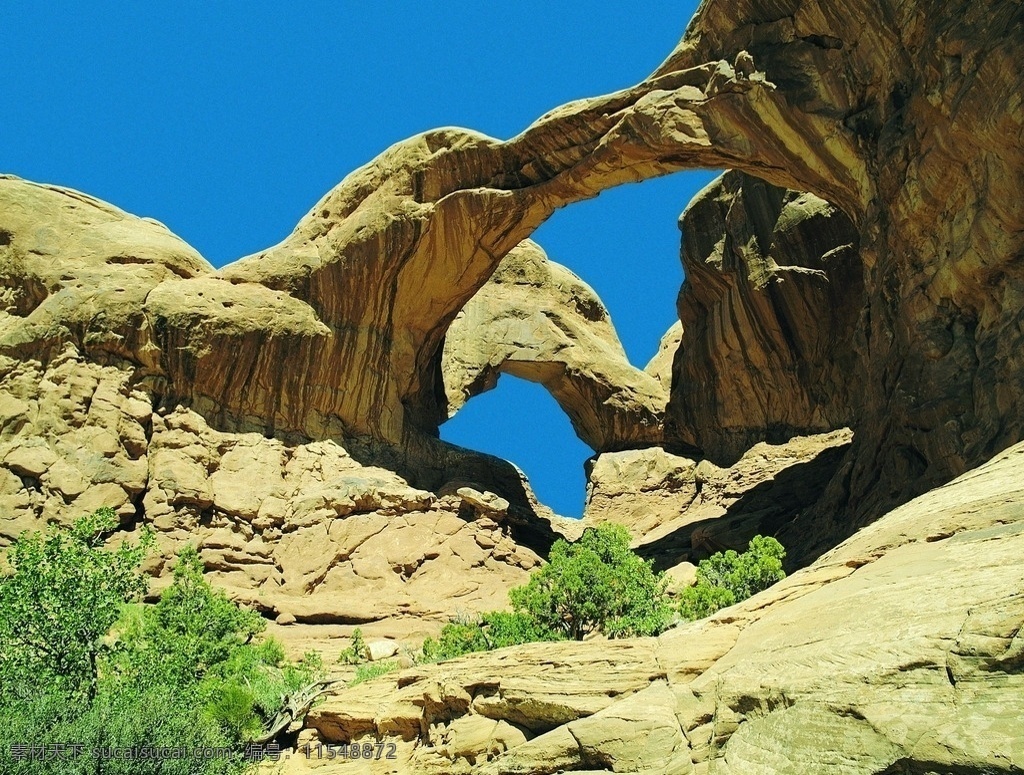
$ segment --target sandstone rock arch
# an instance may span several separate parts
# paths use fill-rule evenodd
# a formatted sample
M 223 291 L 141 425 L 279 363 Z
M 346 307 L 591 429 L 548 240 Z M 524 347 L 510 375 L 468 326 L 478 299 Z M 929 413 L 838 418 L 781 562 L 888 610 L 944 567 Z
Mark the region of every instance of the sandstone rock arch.
M 593 290 L 566 268 L 548 260 L 541 247 L 528 240 L 518 245 L 502 260 L 494 274 L 457 315 L 445 337 L 442 366 L 449 417 L 475 395 L 495 387 L 501 372 L 543 384 L 570 418 L 579 437 L 594 450 L 608 451 L 660 443 L 668 389 L 652 376 L 630 364 L 605 307 Z
M 789 0 L 779 4 L 705 2 L 680 45 L 651 76 L 633 88 L 559 107 L 507 142 L 449 127 L 401 142 L 352 174 L 323 198 L 282 243 L 215 272 L 195 260 L 171 276 L 153 274 L 152 245 L 111 256 L 125 273 L 146 274 L 143 298 L 112 304 L 125 314 L 96 314 L 60 275 L 14 303 L 25 316 L 7 336 L 8 353 L 37 343 L 56 319 L 96 353 L 134 363 L 170 398 L 187 402 L 220 425 L 269 433 L 365 438 L 407 450 L 432 438 L 445 407 L 440 365 L 442 340 L 453 318 L 500 264 L 553 210 L 616 185 L 691 167 L 735 168 L 787 188 L 814 193 L 846 213 L 858 233 L 865 301 L 851 340 L 856 354 L 849 379 L 860 386 L 843 412 L 857 428 L 857 443 L 834 489 L 839 501 L 850 501 L 861 518 L 962 471 L 1024 436 L 1022 334 L 1024 219 L 1016 195 L 1024 186 L 1024 158 L 1020 144 L 1024 106 L 1003 96 L 1021 94 L 1020 52 L 1024 10 L 1011 0 L 970 3 Z M 22 249 L 6 237 L 7 252 Z
M 331 191 L 281 244 L 231 265 L 203 282 L 205 295 L 242 296 L 247 287 L 262 286 L 298 299 L 311 308 L 324 329 L 293 327 L 266 335 L 239 331 L 217 311 L 225 306 L 206 309 L 203 326 L 173 315 L 159 294 L 148 310 L 158 319 L 169 374 L 194 402 L 234 417 L 262 418 L 275 428 L 315 434 L 328 429 L 403 445 L 418 433 L 433 434 L 442 414 L 439 363 L 441 341 L 453 317 L 494 271 L 501 259 L 557 207 L 599 193 L 603 188 L 692 166 L 746 165 L 779 181 L 796 185 L 796 178 L 768 162 L 771 132 L 761 132 L 752 144 L 741 125 L 782 109 L 783 97 L 759 72 L 737 72 L 725 61 L 709 64 L 697 62 L 659 73 L 633 89 L 565 106 L 545 116 L 519 136 L 505 143 L 463 130 L 443 129 L 396 145 Z M 820 188 L 852 208 L 867 197 L 867 177 L 833 161 L 839 175 L 805 174 Z M 820 151 L 814 137 L 788 131 L 775 142 L 803 160 L 842 151 L 859 166 L 843 135 Z M 184 280 L 172 293 L 188 307 L 199 284 Z M 229 316 L 234 321 L 241 300 L 232 298 Z M 276 366 L 286 360 L 297 366 L 281 372 Z

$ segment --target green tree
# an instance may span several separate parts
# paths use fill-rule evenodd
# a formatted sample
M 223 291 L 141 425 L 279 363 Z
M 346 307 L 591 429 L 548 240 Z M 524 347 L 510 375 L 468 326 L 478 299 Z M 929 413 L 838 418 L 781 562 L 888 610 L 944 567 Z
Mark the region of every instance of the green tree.
M 0 582 L 0 773 L 24 775 L 94 775 L 98 764 L 90 756 L 47 761 L 15 759 L 11 745 L 81 743 L 87 751 L 95 747 L 234 748 L 234 753 L 207 760 L 191 758 L 162 761 L 104 761 L 104 775 L 229 775 L 252 769 L 241 754 L 244 740 L 265 738 L 268 718 L 279 724 L 285 696 L 291 697 L 289 712 L 295 715 L 294 695 L 314 697 L 318 684 L 311 682 L 323 665 L 310 653 L 296 666 L 285 661 L 282 646 L 271 640 L 256 640 L 264 622 L 255 612 L 242 610 L 204 580 L 201 559 L 191 547 L 180 554 L 173 582 L 154 606 L 135 602 L 148 586 L 138 567 L 153 538 L 146 532 L 137 546 L 104 547 L 103 535 L 118 525 L 114 513 L 105 508 L 65 529 L 23 534 L 7 551 L 8 573 Z
M 530 642 L 564 640 L 566 635 L 546 627 L 531 616 L 521 612 L 499 612 L 483 613 L 478 620 L 462 620 L 450 622 L 444 626 L 437 640 L 427 637 L 421 649 L 420 659 L 424 662 L 435 662 L 454 658 L 469 653 L 491 650 Z
M 22 535 L 10 548 L 6 557 L 13 572 L 0 580 L 0 673 L 6 690 L 36 692 L 41 687 L 57 689 L 78 701 L 92 702 L 97 693 L 100 660 L 108 647 L 105 639 L 125 603 L 139 598 L 147 590 L 147 579 L 137 571 L 153 540 L 146 530 L 136 546 L 123 542 L 114 552 L 103 549 L 103 536 L 118 526 L 118 516 L 109 508 L 103 508 L 76 521 L 68 531 L 52 527 L 45 535 L 38 532 Z
M 436 662 L 454 658 L 469 653 L 488 650 L 490 647 L 478 622 L 472 621 L 453 621 L 444 626 L 437 640 L 429 637 L 424 641 L 421 651 L 423 662 Z
M 663 573 L 655 573 L 650 562 L 644 561 L 630 549 L 630 535 L 622 525 L 606 523 L 585 531 L 579 541 L 570 544 L 560 538 L 552 547 L 548 564 L 533 574 L 527 584 L 509 591 L 514 611 L 527 615 L 546 628 L 563 633 L 571 639 L 581 640 L 589 632 L 600 631 L 611 637 L 637 636 L 657 634 L 667 626 L 672 613 L 666 597 L 667 580 Z
M 739 554 L 733 550 L 717 553 L 699 563 L 697 571 L 697 583 L 681 592 L 679 612 L 683 618 L 691 621 L 706 617 L 723 608 L 741 601 L 765 589 L 785 577 L 783 566 L 786 551 L 777 540 L 771 537 L 755 536 L 749 543 L 747 552 Z
M 221 591 L 213 589 L 203 576 L 203 561 L 194 547 L 188 546 L 179 552 L 172 583 L 162 594 L 157 605 L 143 609 L 142 616 L 126 626 L 121 638 L 123 642 L 122 657 L 119 661 L 121 671 L 133 679 L 181 686 L 198 682 L 215 666 L 226 662 L 239 647 L 250 643 L 265 627 L 265 622 L 256 611 L 240 608 Z
M 564 640 L 565 635 L 546 626 L 529 615 L 522 612 L 499 612 L 485 613 L 482 617 L 483 633 L 490 649 L 495 649 L 532 642 Z
M 125 617 L 111 677 L 123 683 L 175 687 L 179 694 L 203 709 L 206 717 L 237 744 L 257 737 L 282 704 L 285 697 L 313 681 L 323 668 L 317 656 L 309 653 L 298 666 L 285 663 L 282 647 L 272 639 L 254 641 L 266 624 L 256 611 L 242 609 L 204 579 L 202 559 L 191 545 L 179 552 L 172 583 L 162 594 L 158 604 L 142 609 L 140 617 L 132 614 Z
M 339 657 L 339 662 L 351 665 L 358 665 L 367 661 L 369 656 L 368 647 L 362 634 L 361 628 L 358 627 L 353 630 L 349 646 L 342 650 Z

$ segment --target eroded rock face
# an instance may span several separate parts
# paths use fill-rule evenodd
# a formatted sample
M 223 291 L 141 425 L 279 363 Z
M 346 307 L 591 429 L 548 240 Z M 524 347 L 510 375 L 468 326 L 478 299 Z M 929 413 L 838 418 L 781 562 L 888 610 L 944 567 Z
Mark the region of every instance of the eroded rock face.
M 755 115 L 782 111 L 786 98 L 755 69 L 736 71 L 730 63 L 691 61 L 628 90 L 559 108 L 507 143 L 455 128 L 440 130 L 398 144 L 349 177 L 322 199 L 283 243 L 222 269 L 215 280 L 187 281 L 174 289 L 181 302 L 173 312 L 152 303 L 174 393 L 226 427 L 255 428 L 260 422 L 276 431 L 365 436 L 403 446 L 416 434 L 432 435 L 446 414 L 440 374 L 441 341 L 454 316 L 492 274 L 504 256 L 556 208 L 613 186 L 687 167 L 732 164 L 762 171 L 776 182 L 796 185 L 796 178 L 768 152 L 781 130 L 788 150 L 836 171 L 833 176 L 807 175 L 836 200 L 850 205 L 870 198 L 868 179 L 842 132 L 822 149 L 811 134 L 795 135 L 787 126 L 760 130 L 752 143 L 747 128 Z M 297 311 L 288 326 L 272 335 L 238 323 L 240 318 L 259 320 L 265 303 L 253 287 L 287 294 L 311 308 L 322 328 Z M 845 164 L 826 162 L 841 153 Z
M 762 773 L 780 775 L 828 771 L 848 775 L 889 772 L 1012 772 L 1024 767 L 1024 743 L 1018 729 L 1024 706 L 1024 594 L 1024 569 L 1018 559 L 1024 548 L 1024 445 L 1017 445 L 978 469 L 891 512 L 813 564 L 762 593 L 707 620 L 680 626 L 654 639 L 528 645 L 410 669 L 368 685 L 340 691 L 311 713 L 300 741 L 383 740 L 396 743 L 399 760 L 369 764 L 369 772 L 518 774 L 566 771 L 610 771 L 648 773 Z M 290 772 L 302 772 L 308 764 L 301 756 L 289 761 Z
M 1024 218 L 1013 202 L 1024 176 L 1019 137 L 1024 108 L 1003 96 L 1021 93 L 1021 9 L 1016 2 L 835 3 L 831 0 L 796 0 L 781 8 L 748 1 L 705 4 L 683 41 L 655 73 L 636 87 L 559 107 L 506 143 L 462 130 L 438 130 L 394 146 L 325 196 L 281 244 L 221 270 L 223 304 L 198 301 L 199 280 L 186 280 L 179 290 L 188 314 L 154 313 L 174 394 L 225 424 L 303 433 L 363 435 L 403 447 L 419 434 L 433 435 L 446 410 L 440 370 L 442 340 L 450 322 L 510 251 L 556 208 L 614 185 L 690 167 L 731 166 L 793 190 L 812 192 L 847 214 L 854 225 L 863 269 L 864 303 L 850 378 L 862 386 L 852 402 L 787 383 L 783 401 L 759 384 L 751 402 L 761 416 L 744 426 L 725 394 L 702 399 L 710 416 L 727 421 L 721 433 L 681 411 L 679 433 L 736 455 L 756 437 L 825 430 L 849 419 L 858 433 L 847 478 L 837 483 L 838 503 L 855 502 L 851 525 L 876 517 L 880 509 L 955 475 L 1021 437 L 1021 297 Z M 317 317 L 298 314 L 276 335 L 237 324 L 241 304 L 258 320 L 265 306 L 263 289 L 288 294 Z M 823 346 L 805 331 L 793 331 L 789 341 L 770 341 L 744 365 L 785 366 L 787 355 Z M 821 383 L 838 391 L 838 363 Z M 674 389 L 698 391 L 679 374 Z M 769 293 L 786 296 L 792 281 Z M 722 359 L 712 347 L 702 359 Z
M 851 424 L 854 417 L 850 387 L 859 398 L 862 371 L 854 345 L 865 303 L 857 232 L 847 216 L 817 196 L 784 190 L 742 173 L 729 172 L 701 192 L 687 208 L 679 222 L 684 235 L 682 255 L 686 281 L 679 295 L 679 313 L 684 333 L 675 357 L 667 436 L 673 442 L 696 447 L 717 463 L 731 464 L 758 441 L 781 442 L 795 435 L 825 432 Z
M 668 392 L 658 380 L 630 364 L 603 304 L 591 288 L 564 267 L 549 261 L 539 246 L 528 240 L 515 247 L 502 261 L 494 274 L 457 315 L 445 338 L 442 365 L 449 417 L 473 396 L 494 387 L 501 372 L 543 384 L 569 416 L 579 437 L 596 450 L 612 450 L 659 442 Z
M 0 174 L 0 349 L 6 356 L 47 360 L 70 346 L 101 362 L 124 360 L 149 369 L 158 370 L 161 354 L 154 342 L 152 326 L 143 312 L 144 299 L 156 286 L 168 279 L 203 276 L 213 268 L 191 247 L 156 221 L 131 215 L 77 191 L 29 182 Z
M 858 345 L 863 373 L 853 467 L 837 487 L 866 519 L 887 503 L 933 486 L 1021 438 L 1021 415 L 1009 407 L 1020 402 L 1022 213 L 1012 194 L 1024 180 L 1024 157 L 1015 138 L 1024 120 L 1024 107 L 1002 95 L 1019 93 L 1023 74 L 1017 65 L 1024 36 L 1019 3 L 848 3 L 792 2 L 783 12 L 748 1 L 704 4 L 684 46 L 662 68 L 670 71 L 677 61 L 743 47 L 798 107 L 835 116 L 835 125 L 853 137 L 875 193 L 857 212 L 816 186 L 801 186 L 844 208 L 858 226 L 867 300 L 864 331 Z
M 442 482 L 445 471 L 460 474 L 459 485 L 430 492 L 414 486 L 393 470 L 358 462 L 340 439 L 280 438 L 265 433 L 217 430 L 201 413 L 171 401 L 160 348 L 161 326 L 175 319 L 201 339 L 205 317 L 214 309 L 227 329 L 248 337 L 263 319 L 248 317 L 245 304 L 260 302 L 273 322 L 262 334 L 287 337 L 289 331 L 322 328 L 307 305 L 263 286 L 239 287 L 210 277 L 211 268 L 194 251 L 156 222 L 140 219 L 73 191 L 0 178 L 0 269 L 4 290 L 0 329 L 0 546 L 23 532 L 73 520 L 105 505 L 116 510 L 127 533 L 146 525 L 156 530 L 158 549 L 146 568 L 158 576 L 154 592 L 167 582 L 174 553 L 188 542 L 198 547 L 212 581 L 271 617 L 289 623 L 275 633 L 289 645 L 308 642 L 315 623 L 320 644 L 360 623 L 367 632 L 419 639 L 435 631 L 455 611 L 489 610 L 505 604 L 507 588 L 525 581 L 553 534 L 520 474 L 507 464 L 508 488 L 518 490 L 529 511 L 491 493 L 470 488 L 495 475 L 491 459 L 453 448 L 434 455 Z M 191 276 L 194 299 L 176 295 L 184 277 Z
M 696 562 L 714 552 L 729 549 L 744 551 L 754 534 L 778 536 L 789 553 L 792 568 L 801 566 L 808 548 L 807 532 L 797 518 L 815 505 L 851 446 L 852 434 L 846 429 L 825 434 L 794 438 L 781 445 L 756 444 L 731 466 L 725 467 L 672 454 L 659 447 L 601 454 L 588 464 L 588 483 L 583 525 L 595 525 L 609 520 L 626 526 L 634 537 L 634 548 L 662 570 Z
M 198 547 L 212 582 L 271 617 L 301 624 L 334 625 L 320 630 L 319 641 L 346 633 L 352 625 L 413 640 L 434 632 L 455 611 L 490 610 L 505 605 L 507 588 L 524 582 L 541 557 L 517 539 L 510 502 L 466 487 L 440 495 L 414 488 L 391 470 L 360 464 L 335 440 L 291 444 L 255 433 L 225 433 L 211 429 L 201 414 L 182 408 L 154 411 L 144 382 L 134 383 L 132 373 L 65 354 L 44 367 L 33 361 L 0 360 L 3 422 L 0 434 L 0 542 L 6 544 L 24 530 L 39 529 L 51 522 L 67 523 L 104 505 L 115 508 L 128 532 L 146 524 L 157 532 L 157 551 L 145 567 L 159 577 L 154 592 L 168 581 L 173 555 L 187 543 Z M 277 635 L 290 643 L 287 627 Z
M 864 302 L 850 377 L 864 387 L 845 402 L 836 375 L 846 367 L 821 362 L 827 394 L 816 395 L 815 372 L 782 379 L 784 401 L 772 393 L 772 373 L 749 378 L 757 421 L 740 422 L 733 398 L 719 389 L 704 398 L 679 362 L 672 388 L 701 409 L 675 406 L 676 439 L 737 455 L 755 438 L 825 430 L 848 421 L 858 433 L 848 472 L 834 485 L 836 509 L 855 503 L 847 527 L 869 521 L 886 506 L 945 480 L 1021 437 L 1021 299 L 1024 217 L 1014 203 L 1024 177 L 1024 156 L 1018 143 L 1024 107 L 1002 96 L 1020 94 L 1021 8 L 1015 1 L 835 4 L 834 0 L 795 0 L 781 7 L 711 1 L 704 5 L 681 43 L 656 72 L 635 87 L 558 107 L 508 142 L 457 129 L 436 130 L 395 145 L 328 193 L 282 243 L 213 273 L 185 261 L 179 278 L 151 290 L 132 324 L 96 321 L 82 295 L 54 304 L 73 330 L 82 316 L 113 333 L 85 337 L 132 359 L 148 356 L 147 366 L 167 379 L 163 394 L 195 409 L 219 428 L 316 439 L 348 437 L 389 445 L 398 462 L 425 446 L 448 412 L 441 371 L 442 341 L 452 320 L 509 252 L 555 209 L 614 186 L 690 167 L 731 167 L 829 201 L 854 223 L 863 271 Z M 738 362 L 753 368 L 783 368 L 798 353 L 820 354 L 822 338 L 798 330 L 761 344 Z M 775 258 L 774 276 L 790 275 L 767 294 L 795 305 L 792 263 Z M 749 299 L 743 307 L 751 324 L 788 319 L 788 310 L 761 310 Z M 694 372 L 727 359 L 710 331 Z M 21 326 L 10 345 L 33 349 L 50 334 Z M 22 237 L 5 230 L 4 251 L 26 255 Z M 41 294 L 37 284 L 22 294 L 27 310 Z
M 821 199 L 735 188 L 699 202 L 725 225 L 721 268 L 741 253 L 748 269 L 727 280 L 705 261 L 719 255 L 712 232 L 692 269 L 709 288 L 700 314 L 687 319 L 672 375 L 674 440 L 733 457 L 755 439 L 851 424 L 856 438 L 828 487 L 832 512 L 800 516 L 808 538 L 824 549 L 885 510 L 1018 442 L 1024 434 L 1024 214 L 1018 204 L 1024 173 L 1021 46 L 1024 28 L 1020 3 L 708 0 L 681 43 L 654 75 L 631 89 L 559 107 L 506 143 L 461 129 L 437 130 L 398 144 L 330 191 L 282 243 L 216 272 L 166 229 L 75 193 L 0 179 L 0 263 L 4 308 L 0 323 L 0 493 L 13 513 L 4 533 L 102 505 L 117 507 L 128 528 L 145 519 L 162 531 L 166 549 L 197 536 L 218 579 L 289 621 L 361 621 L 399 612 L 430 616 L 421 591 L 454 577 L 461 586 L 442 593 L 488 608 L 535 563 L 513 531 L 541 546 L 553 533 L 513 513 L 529 499 L 517 474 L 435 441 L 437 425 L 446 415 L 441 346 L 451 321 L 511 252 L 556 208 L 615 186 L 689 167 L 731 167 Z M 1021 451 L 1017 446 L 978 472 L 890 514 L 782 585 L 705 623 L 680 628 L 656 641 L 538 646 L 401 675 L 394 700 L 325 710 L 312 723 L 327 741 L 369 734 L 399 739 L 418 771 L 538 772 L 616 766 L 651 771 L 810 771 L 828 740 L 837 773 L 1020 767 Z M 849 302 L 772 247 L 816 245 L 800 224 L 840 220 L 822 201 L 845 213 L 854 228 L 862 272 L 848 388 L 840 383 Z M 372 588 L 383 608 L 349 612 L 331 591 Z M 803 304 L 840 304 L 824 331 L 805 331 L 820 315 L 796 314 Z M 701 372 L 718 364 L 744 367 L 705 385 Z M 601 443 L 619 444 L 622 428 L 592 430 Z M 754 417 L 742 419 L 735 392 L 748 391 Z M 490 497 L 479 480 L 503 476 L 506 484 Z M 645 747 L 630 747 L 618 730 L 636 728 Z M 574 408 L 602 394 L 590 384 Z M 741 326 L 725 316 L 730 305 L 744 314 Z

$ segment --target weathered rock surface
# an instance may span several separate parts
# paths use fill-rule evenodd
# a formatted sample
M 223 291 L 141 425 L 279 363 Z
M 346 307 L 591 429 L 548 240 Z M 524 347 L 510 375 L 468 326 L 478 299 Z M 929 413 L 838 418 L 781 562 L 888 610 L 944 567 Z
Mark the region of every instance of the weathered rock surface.
M 825 432 L 849 425 L 853 419 L 849 391 L 858 364 L 853 341 L 865 303 L 857 232 L 847 216 L 819 197 L 783 190 L 743 173 L 729 172 L 700 192 L 679 220 L 684 237 L 682 254 L 686 280 L 679 297 L 679 313 L 684 334 L 676 356 L 666 440 L 698 448 L 713 461 L 729 465 L 758 441 L 781 442 L 795 435 Z
M 693 563 L 715 552 L 729 548 L 744 551 L 751 537 L 758 534 L 778 536 L 794 558 L 802 557 L 806 540 L 801 529 L 794 529 L 794 520 L 817 502 L 850 446 L 852 433 L 845 430 L 805 437 L 796 437 L 780 445 L 757 443 L 730 467 L 721 468 L 706 460 L 699 461 L 671 454 L 659 447 L 601 454 L 588 464 L 587 498 L 582 523 L 592 526 L 609 520 L 630 528 L 636 550 L 660 567 L 666 570 L 682 563 Z
M 1017 445 L 978 469 L 891 512 L 809 566 L 766 591 L 707 620 L 680 626 L 655 639 L 528 645 L 415 668 L 336 694 L 310 714 L 302 740 L 317 741 L 385 740 L 397 743 L 397 761 L 364 764 L 367 772 L 519 774 L 567 771 L 653 773 L 877 774 L 903 772 L 1015 772 L 1024 767 L 1020 719 L 1024 709 L 1024 565 L 1024 445 Z M 311 762 L 292 758 L 288 771 L 303 772 Z
M 731 167 L 817 198 L 727 182 L 695 206 L 724 225 L 694 242 L 693 297 L 669 381 L 662 361 L 649 372 L 672 384 L 667 446 L 698 445 L 723 464 L 755 441 L 849 425 L 856 435 L 818 507 L 807 509 L 796 485 L 797 515 L 769 512 L 782 471 L 743 508 L 745 522 L 775 520 L 814 557 L 900 502 L 964 471 L 1024 438 L 1024 237 L 1022 124 L 1024 9 L 1014 0 L 919 2 L 709 0 L 658 72 L 631 89 L 559 107 L 507 142 L 458 129 L 436 130 L 396 145 L 330 191 L 282 243 L 216 272 L 162 226 L 73 192 L 0 178 L 0 495 L 12 516 L 0 523 L 4 536 L 107 504 L 119 510 L 127 530 L 146 520 L 160 531 L 163 559 L 185 540 L 198 541 L 216 579 L 280 619 L 279 629 L 447 614 L 452 603 L 491 608 L 527 572 L 552 536 L 515 469 L 436 441 L 437 426 L 447 415 L 442 342 L 459 311 L 552 210 L 614 186 L 690 167 Z M 418 771 L 551 772 L 560 768 L 660 772 L 819 772 L 847 773 L 1021 770 L 1021 448 L 1014 447 L 990 464 L 889 514 L 767 594 L 654 641 L 538 646 L 400 674 L 394 692 L 340 694 L 310 722 L 328 740 L 371 734 L 399 741 L 406 765 Z M 845 239 L 837 209 L 850 219 L 861 270 L 857 283 L 852 252 L 819 251 L 822 227 Z M 667 559 L 693 549 L 696 523 L 644 546 Z M 595 443 L 629 447 L 630 428 L 593 428 Z M 620 409 L 588 409 L 599 390 L 565 403 L 582 417 Z M 848 295 L 831 278 L 850 278 Z
M 849 468 L 833 487 L 834 510 L 854 504 L 839 533 L 820 536 L 823 548 L 890 505 L 956 475 L 1024 435 L 1017 406 L 1024 398 L 1021 360 L 1024 217 L 1013 203 L 1024 179 L 1024 154 L 1018 141 L 1024 117 L 1020 94 L 1021 7 L 1014 1 L 890 3 L 795 0 L 782 8 L 749 0 L 728 3 L 706 2 L 681 43 L 654 74 L 635 87 L 559 107 L 507 142 L 452 128 L 425 133 L 390 148 L 328 193 L 282 243 L 211 274 L 199 258 L 152 223 L 149 236 L 174 258 L 140 258 L 121 251 L 110 259 L 128 273 L 150 273 L 135 283 L 121 314 L 96 315 L 93 296 L 82 289 L 44 301 L 35 319 L 20 321 L 8 335 L 9 353 L 34 351 L 77 336 L 92 353 L 112 352 L 163 377 L 160 393 L 171 405 L 189 405 L 220 430 L 296 436 L 309 440 L 344 437 L 392 447 L 373 454 L 409 474 L 439 454 L 430 442 L 448 411 L 441 370 L 443 340 L 451 321 L 516 246 L 555 209 L 610 187 L 689 167 L 730 167 L 826 200 L 848 216 L 857 234 L 864 300 L 853 338 L 856 356 L 848 381 L 864 387 L 844 401 L 831 341 L 845 338 L 845 306 L 824 337 L 803 329 L 824 318 L 793 310 L 802 299 L 835 298 L 833 288 L 798 292 L 799 261 L 783 259 L 763 229 L 732 231 L 773 263 L 767 298 L 785 300 L 778 310 L 744 298 L 748 323 L 778 325 L 766 342 L 750 345 L 760 333 L 719 318 L 705 337 L 697 326 L 682 337 L 701 338 L 697 361 L 779 369 L 797 364 L 797 377 L 763 372 L 726 378 L 725 386 L 749 383 L 757 420 L 740 421 L 733 393 L 684 377 L 686 357 L 677 358 L 672 389 L 688 399 L 671 412 L 676 440 L 738 454 L 754 440 L 850 425 L 857 434 Z M 0 240 L 10 277 L 42 277 L 31 268 L 34 239 L 15 221 Z M 822 214 L 817 199 L 786 202 L 779 234 L 803 246 L 799 223 Z M 744 195 L 720 217 L 760 208 L 775 196 L 767 188 L 763 197 Z M 14 308 L 28 314 L 46 285 L 29 280 Z M 717 346 L 732 330 L 744 356 L 731 358 Z M 440 487 L 449 474 L 434 470 L 419 486 Z M 837 253 L 828 261 L 847 268 Z
M 549 261 L 539 246 L 526 240 L 508 253 L 486 284 L 469 301 L 453 320 L 445 338 L 442 365 L 449 417 L 471 397 L 494 387 L 502 372 L 543 384 L 570 418 L 578 436 L 595 450 L 612 450 L 659 442 L 669 392 L 658 380 L 630 364 L 604 306 L 593 290 L 566 268 Z
M 302 624 L 375 625 L 366 631 L 422 639 L 458 610 L 477 611 L 503 606 L 508 587 L 523 582 L 541 558 L 514 539 L 507 520 L 509 504 L 493 495 L 469 490 L 440 496 L 412 487 L 390 470 L 359 464 L 335 441 L 288 444 L 262 435 L 218 432 L 193 410 L 153 411 L 148 394 L 124 370 L 66 355 L 53 359 L 45 370 L 36 362 L 4 359 L 0 383 L 8 416 L 0 435 L 0 542 L 53 521 L 66 523 L 103 505 L 115 508 L 129 531 L 144 523 L 157 530 L 158 552 L 148 566 L 155 574 L 164 571 L 174 553 L 186 543 L 199 546 L 211 581 L 271 616 Z M 287 627 L 280 633 L 286 642 L 293 640 Z
M 673 361 L 679 348 L 683 333 L 682 322 L 675 322 L 661 338 L 658 350 L 643 370 L 650 375 L 662 385 L 666 390 L 670 390 L 672 378 Z
M 798 382 L 815 379 L 814 369 L 795 378 L 762 374 L 751 401 L 762 416 L 747 425 L 738 421 L 733 401 L 714 389 L 705 401 L 712 416 L 729 420 L 721 432 L 680 412 L 679 427 L 713 448 L 718 443 L 735 456 L 759 434 L 769 438 L 851 424 L 858 436 L 836 503 L 855 502 L 852 524 L 868 521 L 889 505 L 946 480 L 1021 437 L 1021 299 L 1024 217 L 1013 203 L 1024 179 L 1024 157 L 1019 142 L 1024 106 L 1003 96 L 1021 93 L 1021 12 L 1018 2 L 843 3 L 805 0 L 779 8 L 745 0 L 738 3 L 707 2 L 678 48 L 653 75 L 632 89 L 559 107 L 506 143 L 455 128 L 431 132 L 397 145 L 349 177 L 320 201 L 283 243 L 223 269 L 217 305 L 200 301 L 199 290 L 211 293 L 209 278 L 180 282 L 181 315 L 152 310 L 171 392 L 223 426 L 298 432 L 314 438 L 345 433 L 407 446 L 417 434 L 432 435 L 447 412 L 440 367 L 443 338 L 451 321 L 500 263 L 553 209 L 606 188 L 687 167 L 728 166 L 824 199 L 846 214 L 855 227 L 864 289 L 849 380 L 862 387 L 848 402 Z M 740 363 L 783 368 L 806 348 L 831 390 L 845 366 L 829 360 L 830 337 L 844 337 L 845 307 L 826 338 L 801 330 L 765 343 Z M 298 306 L 283 331 L 237 325 L 238 317 L 260 319 L 267 289 L 292 296 Z M 791 261 L 772 258 L 788 282 L 771 284 L 768 296 L 799 302 Z M 790 309 L 762 310 L 750 322 L 788 320 Z M 674 390 L 701 390 L 676 374 Z M 782 398 L 772 395 L 771 382 L 779 380 Z M 761 253 L 771 242 L 758 232 Z

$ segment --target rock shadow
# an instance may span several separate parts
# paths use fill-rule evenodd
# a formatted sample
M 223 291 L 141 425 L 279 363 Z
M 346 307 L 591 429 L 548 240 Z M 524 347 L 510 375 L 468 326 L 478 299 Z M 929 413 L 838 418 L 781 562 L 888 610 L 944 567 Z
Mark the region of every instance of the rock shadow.
M 760 534 L 779 538 L 787 550 L 787 573 L 809 564 L 807 552 L 799 535 L 792 535 L 786 529 L 820 500 L 830 482 L 840 469 L 853 442 L 825 449 L 810 461 L 795 464 L 781 471 L 773 478 L 753 487 L 728 507 L 725 515 L 689 523 L 662 537 L 640 546 L 636 550 L 641 557 L 653 561 L 656 570 L 665 570 L 685 561 L 695 564 L 715 551 L 727 549 L 744 550 L 752 537 Z

